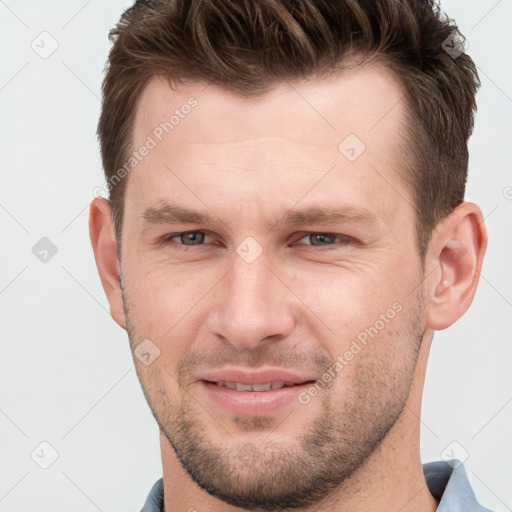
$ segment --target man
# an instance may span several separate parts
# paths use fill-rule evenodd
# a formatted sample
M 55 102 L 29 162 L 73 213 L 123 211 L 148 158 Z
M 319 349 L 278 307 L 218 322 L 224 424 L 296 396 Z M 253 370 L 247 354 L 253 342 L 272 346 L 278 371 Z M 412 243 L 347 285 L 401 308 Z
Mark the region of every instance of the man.
M 472 130 L 478 79 L 472 60 L 463 52 L 456 28 L 429 0 L 330 1 L 306 0 L 141 1 L 125 12 L 112 35 L 113 43 L 103 87 L 104 100 L 98 131 L 110 199 L 95 198 L 90 207 L 90 233 L 98 268 L 114 320 L 127 330 L 138 376 L 159 428 L 164 476 L 153 488 L 142 511 L 300 510 L 305 511 L 481 511 L 462 466 L 457 459 L 421 465 L 419 443 L 422 387 L 434 331 L 447 328 L 465 313 L 473 299 L 487 242 L 481 209 L 463 200 L 468 160 L 467 142 Z

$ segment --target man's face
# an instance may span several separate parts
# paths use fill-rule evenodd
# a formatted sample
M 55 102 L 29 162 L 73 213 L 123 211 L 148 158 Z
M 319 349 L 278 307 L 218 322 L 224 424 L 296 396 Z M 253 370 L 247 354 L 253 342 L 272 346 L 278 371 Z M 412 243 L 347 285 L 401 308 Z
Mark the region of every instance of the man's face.
M 297 508 L 316 502 L 342 483 L 370 456 L 399 417 L 409 393 L 424 325 L 421 265 L 415 243 L 415 220 L 410 193 L 401 179 L 396 156 L 404 119 L 401 89 L 387 71 L 366 66 L 327 80 L 280 86 L 258 100 L 245 101 L 214 86 L 188 84 L 173 92 L 164 80 L 154 79 L 143 92 L 135 123 L 134 150 L 148 143 L 148 135 L 156 144 L 130 174 L 126 189 L 121 262 L 125 312 L 132 350 L 144 340 L 150 354 L 158 347 L 159 355 L 148 367 L 135 358 L 138 375 L 153 413 L 186 471 L 203 489 L 226 502 L 249 509 Z M 218 381 L 281 386 L 285 381 L 296 385 L 273 390 L 245 391 L 217 385 Z M 196 223 L 172 215 L 172 208 L 184 208 L 213 218 Z M 179 120 L 168 133 L 158 127 L 179 109 Z M 312 219 L 307 215 L 324 211 L 342 215 Z M 198 103 L 192 108 L 182 108 L 192 96 Z

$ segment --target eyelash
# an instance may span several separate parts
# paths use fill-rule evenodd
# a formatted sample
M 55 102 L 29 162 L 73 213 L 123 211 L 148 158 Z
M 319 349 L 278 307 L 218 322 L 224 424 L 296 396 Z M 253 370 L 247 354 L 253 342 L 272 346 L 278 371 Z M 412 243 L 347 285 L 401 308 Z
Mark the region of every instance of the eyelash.
M 207 232 L 203 231 L 186 231 L 182 232 L 177 232 L 166 235 L 162 241 L 163 245 L 180 245 L 182 250 L 188 251 L 196 247 L 205 245 L 204 243 L 190 246 L 171 240 L 185 234 L 204 234 L 209 236 Z M 354 242 L 354 239 L 345 235 L 325 232 L 306 232 L 298 239 L 301 240 L 307 236 L 316 235 L 324 235 L 336 237 L 343 246 L 347 245 Z M 324 251 L 329 250 L 336 249 L 336 243 L 334 243 L 329 246 L 315 246 L 311 244 L 298 244 L 308 246 L 314 249 L 316 248 Z M 296 243 L 292 244 L 296 246 Z

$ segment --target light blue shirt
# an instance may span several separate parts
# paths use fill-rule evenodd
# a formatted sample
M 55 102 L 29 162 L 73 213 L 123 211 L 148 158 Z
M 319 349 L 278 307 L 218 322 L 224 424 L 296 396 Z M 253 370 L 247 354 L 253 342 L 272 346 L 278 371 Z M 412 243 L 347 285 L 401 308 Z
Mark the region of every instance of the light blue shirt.
M 493 512 L 479 504 L 471 487 L 462 463 L 456 459 L 448 461 L 439 461 L 422 464 L 426 482 L 430 492 L 439 502 L 437 512 Z M 163 508 L 163 480 L 161 477 L 153 486 L 143 507 L 141 512 L 162 512 Z

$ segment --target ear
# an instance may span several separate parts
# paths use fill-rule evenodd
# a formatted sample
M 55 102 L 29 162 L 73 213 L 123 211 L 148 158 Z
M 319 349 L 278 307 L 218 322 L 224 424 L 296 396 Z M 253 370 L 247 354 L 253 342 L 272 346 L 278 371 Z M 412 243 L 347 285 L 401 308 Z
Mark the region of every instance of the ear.
M 487 243 L 487 236 L 482 213 L 479 207 L 472 203 L 465 202 L 460 205 L 436 227 L 433 233 L 429 251 L 427 258 L 429 263 L 427 267 L 435 269 L 430 273 L 433 277 L 429 279 L 428 292 L 429 309 L 427 321 L 427 328 L 438 330 L 447 328 L 462 316 L 470 306 L 476 291 Z
M 89 224 L 89 233 L 97 267 L 103 288 L 105 292 L 110 305 L 110 311 L 113 318 L 122 328 L 126 329 L 126 321 L 123 306 L 122 293 L 120 275 L 120 263 L 118 258 L 116 241 L 111 216 L 111 211 L 110 204 L 105 198 L 95 198 L 91 203 L 90 207 Z

